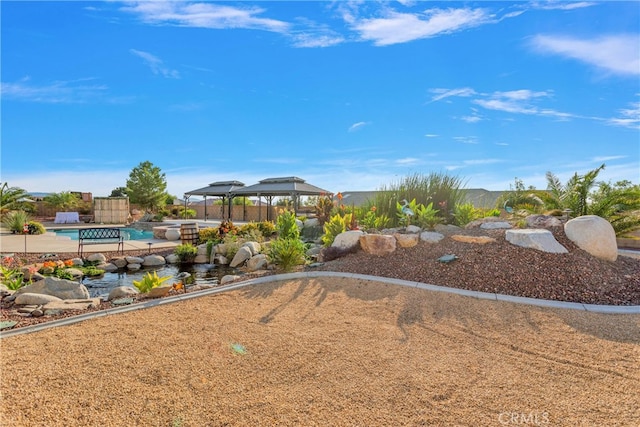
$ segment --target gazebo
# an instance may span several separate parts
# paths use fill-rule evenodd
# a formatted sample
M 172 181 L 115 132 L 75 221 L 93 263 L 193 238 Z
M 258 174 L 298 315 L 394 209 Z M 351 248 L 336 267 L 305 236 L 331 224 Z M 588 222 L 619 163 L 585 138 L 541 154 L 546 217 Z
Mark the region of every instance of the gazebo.
M 185 205 L 188 198 L 193 195 L 204 196 L 204 207 L 205 221 L 207 217 L 207 207 L 206 200 L 207 196 L 214 197 L 222 198 L 222 217 L 224 217 L 224 211 L 225 199 L 228 199 L 228 219 L 231 220 L 232 204 L 232 200 L 235 195 L 234 192 L 244 187 L 244 183 L 237 181 L 218 181 L 210 184 L 206 187 L 190 191 L 185 193 Z
M 259 181 L 259 183 L 232 191 L 234 196 L 257 196 L 260 205 L 263 195 L 267 200 L 270 207 L 274 197 L 283 196 L 288 196 L 292 198 L 294 202 L 294 213 L 296 214 L 299 207 L 299 196 L 303 195 L 316 196 L 333 194 L 328 191 L 310 184 L 298 177 L 282 177 L 278 178 L 270 178 Z M 270 220 L 269 215 L 269 210 L 267 210 L 267 220 Z

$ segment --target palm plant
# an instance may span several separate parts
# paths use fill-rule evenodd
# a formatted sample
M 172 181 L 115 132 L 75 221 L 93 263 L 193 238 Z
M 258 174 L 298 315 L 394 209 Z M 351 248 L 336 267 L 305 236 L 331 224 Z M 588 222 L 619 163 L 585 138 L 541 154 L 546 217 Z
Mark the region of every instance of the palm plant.
M 8 182 L 3 182 L 5 183 L 0 183 L 0 211 L 3 213 L 13 210 L 19 209 L 20 205 L 19 200 L 28 196 L 27 192 L 23 189 L 18 187 L 9 187 Z
M 45 203 L 54 207 L 61 210 L 71 210 L 79 206 L 81 202 L 80 198 L 76 194 L 66 191 L 58 193 L 52 193 L 48 195 L 44 198 Z

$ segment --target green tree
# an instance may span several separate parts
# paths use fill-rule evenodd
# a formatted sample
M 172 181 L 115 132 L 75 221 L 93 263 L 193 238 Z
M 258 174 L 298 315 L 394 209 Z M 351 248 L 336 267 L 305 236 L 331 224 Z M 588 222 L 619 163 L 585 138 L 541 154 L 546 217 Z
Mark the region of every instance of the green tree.
M 56 193 L 52 193 L 44 197 L 44 202 L 49 205 L 55 207 L 56 209 L 64 211 L 76 209 L 81 203 L 81 199 L 77 194 L 67 191 Z
M 160 168 L 155 166 L 150 161 L 145 161 L 140 163 L 137 167 L 133 168 L 126 183 L 126 193 L 129 197 L 131 202 L 139 205 L 148 211 L 154 212 L 160 209 L 165 205 L 166 197 L 166 187 L 167 187 L 165 174 L 161 172 Z
M 118 187 L 114 189 L 113 189 L 109 197 L 123 197 L 127 196 L 127 192 L 126 194 L 127 188 L 125 187 Z

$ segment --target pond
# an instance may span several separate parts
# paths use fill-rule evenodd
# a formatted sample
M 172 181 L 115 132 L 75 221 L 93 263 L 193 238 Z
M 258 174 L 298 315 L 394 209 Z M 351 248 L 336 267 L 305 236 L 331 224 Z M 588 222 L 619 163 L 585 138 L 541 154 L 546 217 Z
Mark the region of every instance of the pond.
M 141 230 L 133 228 L 123 228 L 119 227 L 121 234 L 124 238 L 124 240 L 140 240 L 153 239 L 154 237 L 152 231 Z M 69 228 L 67 229 L 53 229 L 48 231 L 55 232 L 56 236 L 61 236 L 68 237 L 72 240 L 78 240 L 79 233 L 78 229 Z
M 115 288 L 121 286 L 135 287 L 133 281 L 138 281 L 149 272 L 155 271 L 159 277 L 171 276 L 171 278 L 164 283 L 171 284 L 179 280 L 172 280 L 175 276 L 182 272 L 187 272 L 192 275 L 185 281 L 187 286 L 197 284 L 204 284 L 217 286 L 224 275 L 240 275 L 244 273 L 236 269 L 225 266 L 209 264 L 168 264 L 163 266 L 151 268 L 144 268 L 136 271 L 126 270 L 121 270 L 114 272 L 107 272 L 103 275 L 98 277 L 84 277 L 81 283 L 88 289 L 91 298 L 95 297 L 106 298 L 110 291 Z

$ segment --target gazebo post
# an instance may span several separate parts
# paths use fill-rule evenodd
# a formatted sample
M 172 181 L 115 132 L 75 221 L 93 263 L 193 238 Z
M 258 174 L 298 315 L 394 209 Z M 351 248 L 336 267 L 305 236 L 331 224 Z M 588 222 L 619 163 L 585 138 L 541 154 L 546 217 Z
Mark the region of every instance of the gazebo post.
M 258 210 L 259 215 L 258 222 L 261 222 L 261 196 L 259 192 L 257 195 L 259 204 L 258 205 L 259 209 Z
M 204 195 L 204 220 L 206 223 L 207 219 L 207 202 L 206 195 Z

